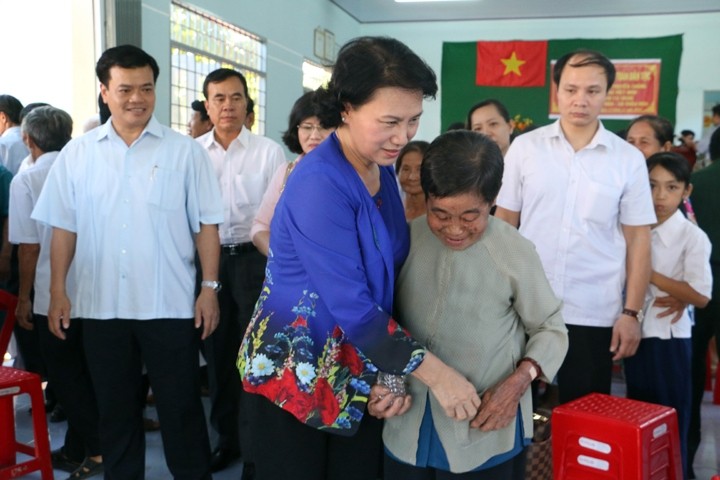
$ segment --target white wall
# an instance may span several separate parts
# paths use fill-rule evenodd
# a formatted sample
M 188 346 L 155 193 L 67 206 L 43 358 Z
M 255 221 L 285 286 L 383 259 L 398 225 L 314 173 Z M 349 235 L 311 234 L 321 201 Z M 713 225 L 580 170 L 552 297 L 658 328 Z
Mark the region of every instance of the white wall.
M 364 25 L 361 33 L 369 35 L 390 35 L 403 41 L 428 62 L 440 77 L 443 41 L 454 42 L 485 40 L 524 40 L 547 39 L 652 37 L 683 34 L 683 53 L 680 67 L 676 130 L 691 129 L 701 133 L 703 90 L 720 90 L 720 28 L 720 13 L 704 13 L 706 14 L 608 17 L 573 19 L 555 19 L 490 21 L 438 22 Z M 436 102 L 426 102 L 421 126 L 416 138 L 430 140 L 440 133 L 440 104 L 442 97 L 441 91 Z
M 2 64 L 0 78 L 0 94 L 10 94 L 18 98 L 22 103 L 45 102 L 67 111 L 73 118 L 76 135 L 81 132 L 84 121 L 96 111 L 96 83 L 94 69 L 95 60 L 93 33 L 93 0 L 0 0 L 0 14 L 3 18 L 0 39 Z

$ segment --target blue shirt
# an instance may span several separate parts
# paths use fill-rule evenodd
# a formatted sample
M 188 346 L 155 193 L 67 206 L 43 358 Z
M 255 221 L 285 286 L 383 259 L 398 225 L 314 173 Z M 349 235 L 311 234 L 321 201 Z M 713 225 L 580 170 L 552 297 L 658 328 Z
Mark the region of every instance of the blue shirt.
M 153 117 L 139 137 L 128 147 L 109 122 L 68 143 L 53 165 L 31 218 L 77 234 L 74 262 L 77 285 L 77 297 L 72 313 L 73 317 L 100 319 L 192 318 L 194 314 L 195 253 L 194 234 L 199 232 L 200 224 L 219 224 L 224 219 L 219 187 L 206 152 L 197 142 L 162 125 Z
M 409 247 L 408 230 L 392 167 L 380 167 L 380 192 L 373 198 L 342 151 L 335 133 L 306 156 L 291 173 L 272 218 L 269 256 L 263 290 L 240 352 L 239 367 L 246 391 L 263 395 L 308 425 L 348 435 L 354 433 L 363 414 L 371 385 L 378 369 L 393 373 L 411 373 L 422 360 L 425 350 L 391 319 L 395 276 L 407 255 Z
M 418 444 L 417 457 L 415 466 L 427 468 L 429 467 L 445 471 L 451 471 L 447 455 L 435 428 L 429 401 L 428 400 L 423 417 Z M 522 414 L 519 407 L 515 422 L 515 442 L 513 448 L 507 452 L 495 455 L 471 471 L 476 471 L 485 470 L 501 464 L 520 454 L 525 446 L 529 445 L 532 439 L 523 439 Z M 402 462 L 386 449 L 385 451 L 396 460 Z
M 0 138 L 0 162 L 12 175 L 16 174 L 24 158 L 29 155 L 29 151 L 22 139 L 20 127 L 16 126 L 7 129 Z

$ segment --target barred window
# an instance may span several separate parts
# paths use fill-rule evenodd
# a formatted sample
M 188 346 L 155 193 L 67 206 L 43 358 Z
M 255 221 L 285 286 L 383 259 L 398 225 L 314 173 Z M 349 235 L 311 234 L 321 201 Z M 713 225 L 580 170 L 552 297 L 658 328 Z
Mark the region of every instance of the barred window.
M 260 37 L 184 4 L 173 2 L 171 6 L 171 127 L 185 134 L 192 101 L 198 99 L 203 101 L 202 84 L 207 74 L 218 68 L 231 68 L 239 71 L 245 76 L 248 86 L 248 94 L 255 104 L 255 123 L 251 131 L 261 135 L 265 133 L 266 77 L 266 44 Z

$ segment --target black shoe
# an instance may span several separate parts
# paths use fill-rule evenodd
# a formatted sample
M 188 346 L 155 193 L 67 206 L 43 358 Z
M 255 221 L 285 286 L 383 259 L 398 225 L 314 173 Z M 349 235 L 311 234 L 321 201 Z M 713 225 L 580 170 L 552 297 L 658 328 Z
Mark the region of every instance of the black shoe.
M 255 467 L 253 463 L 245 463 L 244 462 L 242 471 L 241 480 L 255 480 Z
M 68 419 L 63 409 L 58 403 L 52 411 L 51 410 L 49 421 L 52 423 L 60 423 Z
M 223 470 L 236 460 L 240 458 L 240 452 L 236 450 L 231 450 L 223 448 L 218 448 L 212 453 L 211 457 L 210 470 L 214 473 Z
M 152 432 L 160 430 L 160 422 L 151 418 L 146 417 L 143 419 L 143 423 L 145 432 Z

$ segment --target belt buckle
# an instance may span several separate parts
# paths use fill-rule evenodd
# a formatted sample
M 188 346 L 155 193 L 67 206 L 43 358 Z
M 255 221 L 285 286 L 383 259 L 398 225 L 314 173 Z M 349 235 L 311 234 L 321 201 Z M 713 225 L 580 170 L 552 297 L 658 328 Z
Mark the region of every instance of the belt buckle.
M 244 242 L 246 243 L 231 244 L 222 246 L 223 251 L 228 255 L 233 256 L 239 255 L 246 252 L 250 252 L 255 250 L 254 245 L 250 242 Z

